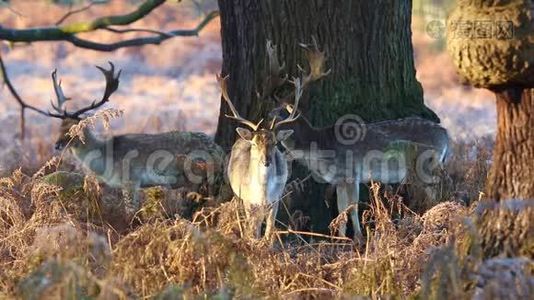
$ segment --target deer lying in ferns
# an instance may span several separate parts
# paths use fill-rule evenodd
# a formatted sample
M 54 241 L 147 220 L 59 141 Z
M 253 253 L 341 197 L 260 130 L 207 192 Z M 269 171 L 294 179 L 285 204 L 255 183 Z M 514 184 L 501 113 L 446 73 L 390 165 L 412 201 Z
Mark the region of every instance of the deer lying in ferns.
M 191 187 L 198 189 L 201 185 L 208 184 L 208 189 L 213 187 L 215 178 L 220 177 L 223 169 L 224 152 L 211 138 L 202 133 L 178 132 L 177 131 L 157 134 L 127 134 L 102 139 L 95 136 L 88 126 L 83 126 L 83 140 L 76 136 L 72 137 L 69 133 L 70 128 L 86 118 L 88 113 L 104 105 L 118 88 L 120 72 L 115 73 L 114 65 L 110 63 L 111 68 L 107 70 L 101 67 L 97 67 L 104 75 L 106 83 L 103 97 L 90 105 L 73 112 L 68 111 L 65 106 L 68 99 L 64 94 L 60 83 L 57 79 L 56 70 L 52 74 L 52 78 L 57 101 L 52 104 L 54 112 L 48 112 L 47 116 L 62 119 L 60 135 L 56 143 L 56 149 L 68 148 L 85 169 L 92 171 L 99 179 L 110 187 L 121 188 L 126 199 L 126 207 L 129 214 L 135 213 L 140 205 L 138 197 L 139 188 L 155 186 L 165 186 L 170 188 Z

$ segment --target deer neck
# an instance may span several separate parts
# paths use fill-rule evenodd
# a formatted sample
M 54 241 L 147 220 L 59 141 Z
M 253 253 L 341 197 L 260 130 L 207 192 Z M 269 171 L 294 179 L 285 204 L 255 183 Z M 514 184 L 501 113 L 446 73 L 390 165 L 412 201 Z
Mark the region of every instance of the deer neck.
M 101 150 L 106 143 L 106 142 L 99 139 L 93 133 L 89 128 L 85 127 L 83 130 L 84 139 L 83 142 L 78 138 L 75 139 L 70 147 L 71 151 L 78 160 L 84 161 L 86 157 L 96 150 Z
M 292 129 L 294 132 L 286 142 L 283 142 L 284 147 L 289 150 L 298 150 L 305 151 L 309 149 L 313 145 L 321 149 L 327 148 L 331 145 L 329 141 L 329 131 L 333 130 L 330 128 L 316 128 L 311 125 L 307 119 L 301 117 L 291 123 L 284 124 L 280 126 L 280 129 Z
M 258 195 L 266 195 L 268 178 L 270 173 L 269 170 L 274 165 L 266 166 L 260 163 L 260 157 L 255 155 L 251 153 L 250 161 L 254 163 L 249 163 L 249 173 L 251 176 L 251 181 L 254 186 L 254 192 Z
M 283 156 L 280 151 L 276 151 L 272 154 L 270 166 L 266 166 L 261 163 L 256 163 L 258 158 L 251 154 L 251 164 L 249 164 L 250 184 L 251 182 L 250 189 L 251 195 L 254 195 L 251 200 L 255 204 L 263 205 L 272 203 L 280 198 L 288 176 L 286 163 L 283 158 Z

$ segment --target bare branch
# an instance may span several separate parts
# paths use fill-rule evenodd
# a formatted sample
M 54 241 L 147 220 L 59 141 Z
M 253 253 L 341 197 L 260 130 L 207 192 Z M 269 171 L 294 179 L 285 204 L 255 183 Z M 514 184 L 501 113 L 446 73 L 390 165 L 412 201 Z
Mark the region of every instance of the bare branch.
M 79 9 L 75 10 L 71 10 L 71 9 L 56 22 L 55 25 L 58 26 L 64 22 L 65 20 L 74 15 L 80 13 L 89 9 L 96 3 L 92 1 L 89 4 Z M 71 5 L 72 7 L 72 4 Z
M 119 29 L 108 27 L 109 28 L 105 28 L 105 30 L 115 33 L 121 34 L 126 33 L 135 32 L 148 33 L 155 34 L 163 36 L 166 36 L 170 38 L 174 37 L 174 35 L 170 35 L 169 33 L 161 31 L 150 29 L 135 28 Z
M 88 22 L 78 22 L 63 26 L 59 27 L 63 32 L 71 34 L 75 34 L 85 32 L 93 31 L 105 28 L 109 26 L 117 26 L 128 25 L 133 23 L 141 19 L 150 13 L 165 2 L 165 0 L 145 0 L 136 10 L 130 13 L 121 15 L 104 16 Z
M 5 7 L 11 12 L 18 17 L 23 17 L 23 15 L 19 12 L 11 7 L 11 6 L 8 2 L 0 0 L 0 7 Z
M 130 13 L 122 15 L 116 15 L 101 17 L 91 21 L 81 22 L 76 22 L 68 25 L 48 27 L 38 27 L 23 29 L 4 28 L 0 24 L 0 40 L 4 40 L 12 42 L 66 41 L 78 47 L 100 51 L 113 51 L 117 49 L 125 47 L 140 46 L 150 44 L 158 44 L 170 38 L 180 36 L 198 36 L 198 34 L 208 23 L 219 15 L 219 11 L 213 11 L 206 15 L 204 19 L 193 29 L 181 30 L 175 30 L 164 32 L 155 30 L 141 29 L 123 29 L 109 28 L 112 26 L 120 26 L 129 25 L 141 19 L 165 2 L 165 0 L 145 0 L 136 10 Z M 130 39 L 108 44 L 95 42 L 77 37 L 77 34 L 103 29 L 119 33 L 136 31 L 153 33 L 155 36 L 150 36 Z M 70 15 L 78 12 L 83 9 L 75 11 L 71 11 Z

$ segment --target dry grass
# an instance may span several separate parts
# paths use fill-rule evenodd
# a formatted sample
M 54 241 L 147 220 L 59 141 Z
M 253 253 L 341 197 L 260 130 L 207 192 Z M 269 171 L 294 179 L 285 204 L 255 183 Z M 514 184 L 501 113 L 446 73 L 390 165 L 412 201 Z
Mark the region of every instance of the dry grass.
M 378 185 L 372 186 L 373 200 L 363 218 L 366 231 L 366 243 L 360 246 L 348 240 L 279 228 L 278 238 L 273 244 L 248 238 L 243 229 L 245 221 L 236 201 L 218 204 L 207 201 L 189 220 L 175 215 L 169 205 L 183 200 L 176 194 L 166 194 L 160 188 L 149 190 L 145 196 L 145 205 L 134 222 L 120 219 L 120 196 L 92 179 L 66 172 L 47 175 L 45 170 L 29 177 L 16 170 L 11 176 L 0 179 L 0 286 L 4 296 L 31 299 L 80 298 L 119 299 L 157 297 L 161 299 L 208 297 L 267 298 L 319 298 L 367 296 L 375 299 L 389 297 L 412 297 L 450 299 L 477 297 L 482 300 L 495 295 L 515 295 L 518 299 L 532 292 L 534 279 L 532 222 L 534 215 L 530 206 L 516 202 L 501 206 L 474 203 L 469 207 L 457 201 L 440 203 L 421 215 L 413 213 L 393 198 L 383 198 Z M 467 180 L 470 173 L 484 164 L 463 165 Z

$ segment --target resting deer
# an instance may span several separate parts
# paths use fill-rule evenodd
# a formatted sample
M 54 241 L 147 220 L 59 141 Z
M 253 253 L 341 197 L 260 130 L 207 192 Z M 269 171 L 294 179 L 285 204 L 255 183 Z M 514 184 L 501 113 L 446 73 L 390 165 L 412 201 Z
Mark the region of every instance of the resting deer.
M 114 65 L 110 62 L 110 69 L 98 68 L 104 75 L 106 83 L 103 97 L 90 105 L 73 112 L 67 111 L 64 106 L 69 98 L 65 97 L 55 70 L 52 74 L 53 85 L 57 100 L 52 105 L 54 112 L 49 112 L 45 115 L 62 120 L 60 135 L 56 143 L 56 149 L 68 148 L 83 167 L 93 172 L 101 181 L 114 188 L 122 188 L 128 201 L 126 207 L 129 214 L 134 213 L 139 207 L 138 192 L 140 188 L 155 186 L 163 186 L 174 188 L 192 186 L 199 186 L 207 182 L 209 187 L 214 184 L 214 179 L 222 173 L 223 167 L 224 153 L 221 147 L 214 143 L 211 138 L 202 133 L 178 132 L 177 131 L 157 134 L 126 134 L 102 139 L 95 136 L 88 126 L 82 127 L 84 140 L 68 135 L 71 127 L 78 124 L 92 111 L 107 103 L 114 92 L 118 89 L 120 72 L 115 73 Z
M 446 130 L 434 122 L 415 117 L 364 124 L 359 118 L 324 128 L 314 128 L 308 120 L 301 116 L 296 105 L 289 105 L 287 100 L 276 99 L 292 118 L 290 122 L 285 122 L 278 125 L 278 130 L 292 130 L 293 134 L 281 143 L 293 158 L 305 165 L 318 179 L 336 186 L 338 212 L 342 213 L 352 206 L 350 217 L 353 227 L 354 237 L 360 239 L 362 235 L 358 216 L 359 184 L 374 181 L 385 183 L 401 183 L 410 175 L 415 175 L 416 180 L 429 184 L 436 180 L 433 171 L 443 162 L 448 145 L 448 135 Z M 305 83 L 302 87 L 327 75 L 330 71 L 324 71 L 325 55 L 320 51 L 314 39 L 313 47 L 305 46 L 310 67 L 310 71 L 303 81 Z M 278 62 L 275 51 L 268 51 L 271 62 Z M 342 225 L 338 232 L 341 236 L 346 236 L 346 226 Z M 270 113 L 276 117 L 282 111 L 279 107 Z M 343 136 L 343 134 L 356 129 L 355 136 Z M 280 86 L 284 84 L 284 80 L 271 80 Z M 302 88 L 298 88 L 294 91 L 298 96 L 302 95 Z M 277 79 L 281 77 L 275 72 L 270 75 Z M 273 66 L 270 70 L 280 70 L 280 66 Z M 357 122 L 352 125 L 350 121 Z

